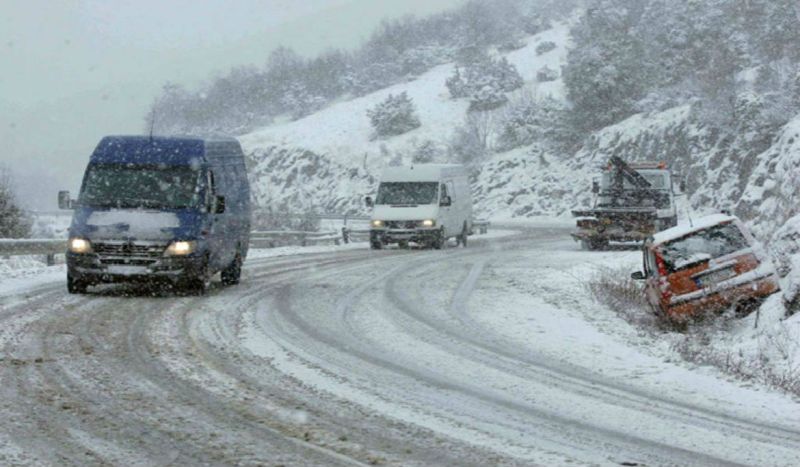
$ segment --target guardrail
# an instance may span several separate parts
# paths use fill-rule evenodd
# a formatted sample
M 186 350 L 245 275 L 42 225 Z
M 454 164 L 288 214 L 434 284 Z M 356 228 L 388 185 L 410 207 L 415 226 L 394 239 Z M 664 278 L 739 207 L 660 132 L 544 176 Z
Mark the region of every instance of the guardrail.
M 334 245 L 347 244 L 353 241 L 368 241 L 370 229 L 352 229 L 344 226 L 340 232 L 333 231 L 325 232 L 293 231 L 251 231 L 250 244 L 251 248 L 273 248 L 279 246 L 288 246 L 292 245 L 305 246 L 329 243 Z M 48 265 L 55 265 L 55 255 L 62 254 L 67 250 L 67 242 L 63 239 L 0 239 L 0 257 L 23 255 L 45 255 Z M 490 225 L 490 221 L 476 220 L 473 224 L 473 229 L 477 229 L 478 234 L 486 234 Z
M 55 265 L 55 254 L 62 254 L 66 251 L 67 243 L 65 239 L 0 239 L 0 256 L 31 255 L 46 255 L 47 265 Z
M 279 246 L 295 245 L 304 246 L 314 245 L 322 243 L 332 243 L 338 246 L 342 241 L 342 236 L 335 231 L 325 232 L 291 231 L 251 231 L 250 244 L 252 248 L 273 248 Z

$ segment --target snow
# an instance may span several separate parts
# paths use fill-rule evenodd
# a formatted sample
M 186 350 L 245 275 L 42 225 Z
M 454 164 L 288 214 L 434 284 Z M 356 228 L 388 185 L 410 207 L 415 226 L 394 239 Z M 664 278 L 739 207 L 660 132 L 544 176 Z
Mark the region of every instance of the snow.
M 469 104 L 467 99 L 451 99 L 444 82 L 453 72 L 454 64 L 446 64 L 434 68 L 411 81 L 398 84 L 370 94 L 337 103 L 299 120 L 278 122 L 239 137 L 244 151 L 256 160 L 251 183 L 255 199 L 261 204 L 284 205 L 295 211 L 308 204 L 322 205 L 324 209 L 341 212 L 346 210 L 364 212 L 364 208 L 359 199 L 374 190 L 381 170 L 394 157 L 400 155 L 408 164 L 415 148 L 430 140 L 444 146 L 458 127 L 463 124 Z M 564 99 L 563 83 L 560 79 L 545 83 L 535 83 L 535 75 L 543 66 L 559 70 L 564 63 L 571 42 L 569 33 L 571 21 L 554 23 L 553 28 L 526 39 L 526 46 L 505 55 L 528 83 L 516 93 L 527 93 L 539 98 L 551 97 Z M 373 131 L 366 112 L 392 94 L 396 95 L 405 91 L 413 100 L 422 126 L 405 134 L 385 139 L 371 139 Z M 535 53 L 536 45 L 544 41 L 553 41 L 557 48 L 540 56 Z M 480 214 L 484 217 L 494 215 L 493 211 L 485 210 Z M 553 209 L 542 214 L 554 215 Z
M 86 222 L 87 226 L 96 229 L 97 237 L 112 237 L 121 233 L 142 239 L 153 239 L 170 236 L 170 232 L 165 232 L 164 229 L 180 228 L 180 221 L 177 215 L 169 212 L 134 209 L 113 209 L 106 211 L 93 211 Z
M 653 245 L 659 245 L 663 243 L 677 239 L 722 223 L 733 222 L 739 220 L 735 217 L 722 214 L 716 214 L 692 220 L 691 224 L 680 225 L 663 231 L 658 233 L 653 236 Z

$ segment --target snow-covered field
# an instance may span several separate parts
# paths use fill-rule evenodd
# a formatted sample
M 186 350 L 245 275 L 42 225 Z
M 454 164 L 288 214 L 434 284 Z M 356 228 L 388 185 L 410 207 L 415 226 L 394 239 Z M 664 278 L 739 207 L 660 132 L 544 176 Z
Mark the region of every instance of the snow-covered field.
M 215 284 L 207 297 L 152 295 L 127 286 L 101 287 L 88 296 L 67 296 L 57 266 L 51 280 L 43 276 L 34 295 L 21 289 L 0 297 L 0 379 L 0 416 L 0 461 L 35 464 L 90 463 L 163 464 L 230 463 L 460 465 L 514 464 L 571 465 L 674 465 L 703 464 L 794 465 L 800 453 L 800 402 L 780 392 L 729 377 L 717 369 L 685 363 L 667 339 L 658 339 L 597 302 L 585 285 L 603 267 L 638 267 L 637 251 L 582 252 L 569 237 L 561 219 L 501 227 L 489 236 L 475 236 L 469 247 L 438 251 L 398 250 L 370 251 L 365 244 L 257 252 L 248 260 L 242 285 L 228 289 Z

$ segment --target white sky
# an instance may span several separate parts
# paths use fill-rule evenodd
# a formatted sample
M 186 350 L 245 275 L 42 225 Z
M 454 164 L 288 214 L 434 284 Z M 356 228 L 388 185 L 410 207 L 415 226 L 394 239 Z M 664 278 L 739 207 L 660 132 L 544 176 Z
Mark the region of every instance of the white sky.
M 422 16 L 460 5 L 464 0 L 92 0 L 0 0 L 0 138 L 3 142 L 0 164 L 8 166 L 18 175 L 17 188 L 23 203 L 41 209 L 54 207 L 57 189 L 76 189 L 91 150 L 104 134 L 141 133 L 146 111 L 164 83 L 171 80 L 194 88 L 235 65 L 264 64 L 271 49 L 283 44 L 309 56 L 331 47 L 353 48 L 363 42 L 383 18 L 413 14 Z

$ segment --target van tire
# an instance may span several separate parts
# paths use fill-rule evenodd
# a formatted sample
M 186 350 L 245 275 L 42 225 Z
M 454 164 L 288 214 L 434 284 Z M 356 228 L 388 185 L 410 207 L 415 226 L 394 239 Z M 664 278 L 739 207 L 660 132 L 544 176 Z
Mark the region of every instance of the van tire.
M 468 238 L 469 234 L 466 222 L 463 225 L 461 234 L 457 237 L 457 244 L 459 244 L 466 248 L 467 246 Z
M 226 268 L 222 270 L 221 275 L 221 280 L 223 285 L 235 285 L 240 283 L 241 275 L 241 271 L 243 262 L 241 254 L 237 251 L 234 259 L 230 265 Z
M 186 288 L 191 292 L 197 295 L 205 295 L 209 288 L 210 287 L 211 277 L 208 270 L 209 266 L 209 259 L 207 255 L 204 259 L 203 266 L 196 276 L 189 278 L 186 283 Z
M 67 289 L 69 294 L 85 294 L 87 291 L 88 285 L 86 282 L 76 279 L 72 275 L 68 273 L 67 276 Z
M 434 238 L 431 244 L 432 248 L 435 249 L 440 250 L 444 248 L 447 242 L 447 238 L 443 227 L 437 234 Z

